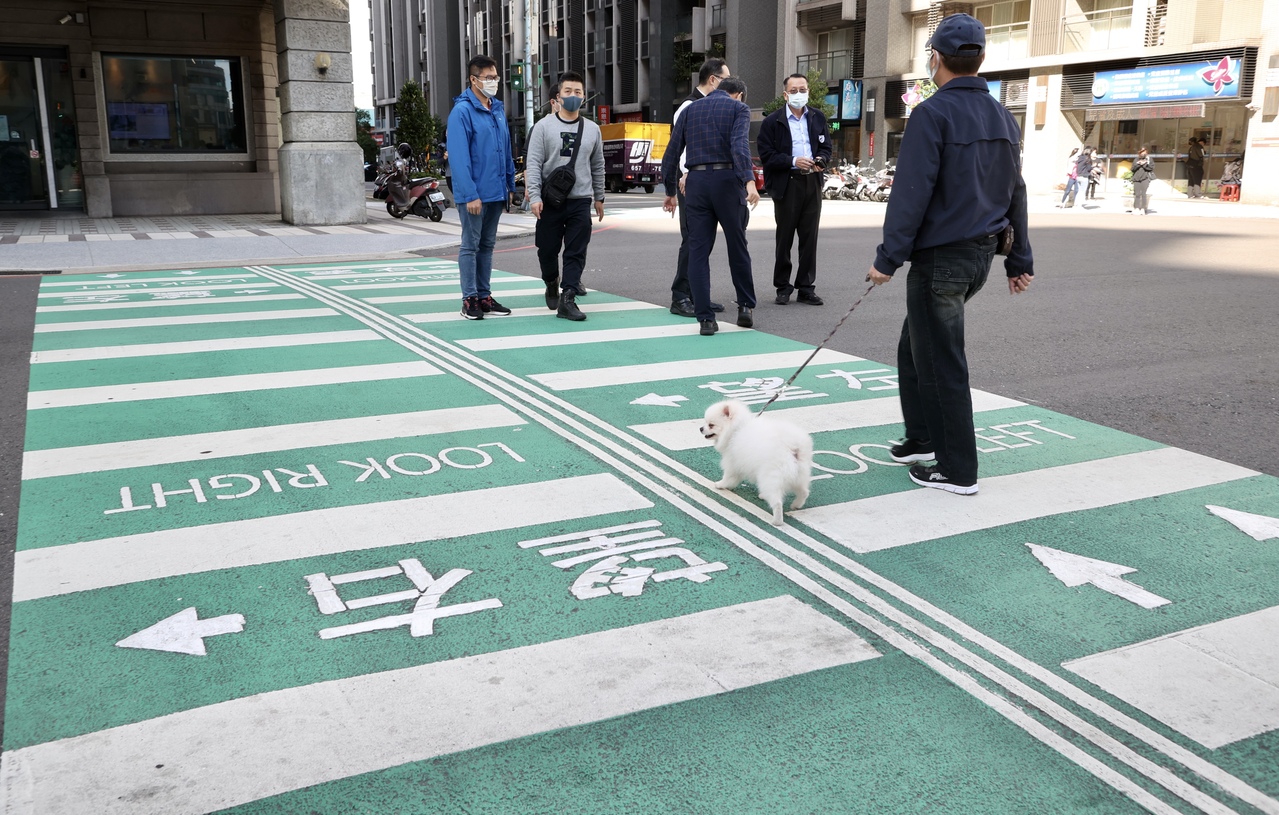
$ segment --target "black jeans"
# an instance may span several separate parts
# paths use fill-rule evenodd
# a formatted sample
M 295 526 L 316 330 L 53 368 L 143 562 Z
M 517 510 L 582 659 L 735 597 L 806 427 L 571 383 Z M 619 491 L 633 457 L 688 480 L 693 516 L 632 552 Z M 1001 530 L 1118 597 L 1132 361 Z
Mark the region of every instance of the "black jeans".
M 912 255 L 907 281 L 907 314 L 898 347 L 900 397 L 907 439 L 930 440 L 941 472 L 952 480 L 965 483 L 977 477 L 977 457 L 969 379 L 964 340 L 964 303 L 979 291 L 987 280 L 998 240 L 993 236 L 917 251 Z
M 672 283 L 672 304 L 681 300 L 692 300 L 692 295 L 688 275 L 689 242 L 686 198 L 684 193 L 677 191 L 677 215 L 680 227 L 681 241 L 677 257 L 677 267 L 675 276 Z
M 715 245 L 717 224 L 724 232 L 731 276 L 736 292 L 736 303 L 749 309 L 756 306 L 751 263 L 746 234 L 749 210 L 745 203 L 745 188 L 731 169 L 691 171 L 685 188 L 688 208 L 689 256 L 688 276 L 697 318 L 701 322 L 715 319 L 715 312 L 711 311 L 709 257 Z
M 582 292 L 581 279 L 592 231 L 591 224 L 591 198 L 568 199 L 563 207 L 555 208 L 545 205 L 535 227 L 535 241 L 543 281 L 549 283 L 560 280 L 561 289 L 567 291 Z M 563 276 L 560 275 L 560 255 L 563 248 Z
M 822 205 L 821 190 L 824 177 L 823 173 L 810 173 L 805 175 L 794 174 L 789 178 L 785 194 L 774 206 L 776 226 L 776 251 L 773 280 L 778 295 L 788 295 L 794 290 L 805 296 L 814 294 L 817 255 L 818 229 Z M 791 281 L 791 250 L 796 234 L 798 234 L 798 266 L 793 285 Z

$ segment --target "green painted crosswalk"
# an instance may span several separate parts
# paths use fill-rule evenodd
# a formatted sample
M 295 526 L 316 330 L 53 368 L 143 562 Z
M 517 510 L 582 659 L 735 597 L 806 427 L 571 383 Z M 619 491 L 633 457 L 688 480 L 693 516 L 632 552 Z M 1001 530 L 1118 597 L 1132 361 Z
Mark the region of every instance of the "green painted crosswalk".
M 894 369 L 874 361 L 823 351 L 769 409 L 813 433 L 815 475 L 809 503 L 776 528 L 750 486 L 717 492 L 718 457 L 695 429 L 704 408 L 725 397 L 763 405 L 812 349 L 759 331 L 728 330 L 710 339 L 667 311 L 595 290 L 580 301 L 589 320 L 573 325 L 545 309 L 540 282 L 495 271 L 494 293 L 515 314 L 473 322 L 457 316 L 456 265 L 440 260 L 148 272 L 44 281 L 36 315 L 18 534 L 0 793 L 4 812 L 924 812 L 1279 812 L 1279 538 L 1264 530 L 1279 513 L 1279 480 L 995 394 L 973 392 L 983 490 L 969 499 L 913 487 L 886 450 L 901 431 Z

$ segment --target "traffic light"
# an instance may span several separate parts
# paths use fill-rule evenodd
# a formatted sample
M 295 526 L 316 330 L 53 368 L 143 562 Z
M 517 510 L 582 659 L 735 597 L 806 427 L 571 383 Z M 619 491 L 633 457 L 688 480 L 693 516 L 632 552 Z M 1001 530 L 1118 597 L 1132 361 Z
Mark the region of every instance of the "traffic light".
M 528 89 L 525 68 L 525 62 L 518 61 L 511 64 L 510 69 L 509 83 L 514 91 L 522 92 Z

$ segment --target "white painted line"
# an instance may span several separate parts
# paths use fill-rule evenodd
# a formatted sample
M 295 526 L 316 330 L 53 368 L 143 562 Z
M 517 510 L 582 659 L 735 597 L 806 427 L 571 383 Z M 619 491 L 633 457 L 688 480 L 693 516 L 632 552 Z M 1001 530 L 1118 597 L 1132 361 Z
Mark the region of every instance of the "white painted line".
M 402 363 L 392 363 L 218 377 L 35 391 L 29 393 L 28 410 L 229 393 L 408 378 L 441 374 L 440 370 L 422 360 Z
M 474 351 L 488 351 L 565 346 L 611 342 L 623 342 L 697 335 L 699 328 L 696 321 L 682 321 L 678 324 L 611 329 L 590 330 L 502 337 L 491 337 L 469 340 L 458 340 L 458 344 Z M 722 334 L 750 330 L 730 324 L 722 324 L 719 329 Z M 532 293 L 542 293 L 545 289 L 539 288 Z
M 381 296 L 362 298 L 365 302 L 372 304 L 388 304 L 426 302 L 461 301 L 461 293 L 456 291 L 451 291 L 447 293 L 406 295 Z M 546 287 L 540 285 L 532 288 L 502 290 L 498 292 L 504 296 L 543 295 Z
M 55 281 L 41 281 L 41 291 L 53 287 L 115 286 L 119 287 L 123 284 L 145 284 L 178 282 L 187 283 L 194 281 L 227 280 L 250 280 L 254 282 L 238 284 L 237 288 L 246 285 L 261 286 L 268 285 L 258 274 L 247 271 L 239 274 L 196 275 L 169 277 L 147 277 L 137 274 L 124 278 L 103 279 L 90 275 L 86 276 L 76 275 L 75 279 Z M 121 291 L 138 290 L 140 289 L 119 289 Z
M 84 542 L 45 546 L 16 553 L 13 602 L 193 573 L 457 537 L 547 523 L 555 523 L 650 507 L 654 504 L 612 474 L 599 474 L 371 504 L 321 509 L 270 517 L 226 522 Z M 590 496 L 588 501 L 547 500 L 556 495 Z
M 848 402 L 816 404 L 784 409 L 770 409 L 769 415 L 793 422 L 809 433 L 836 431 L 901 423 L 902 419 L 899 399 L 895 396 Z M 636 425 L 628 428 L 673 451 L 713 446 L 696 430 L 701 417 L 690 416 L 682 420 Z M 972 390 L 973 412 L 979 412 L 1024 406 L 1025 403 L 977 390 Z
M 1279 638 L 1279 605 L 1259 611 L 1063 663 L 1065 667 L 1208 748 L 1214 749 L 1279 728 Z
M 217 305 L 309 299 L 303 294 L 270 294 L 264 295 L 221 297 L 214 296 L 206 297 L 187 297 L 135 302 L 95 303 L 39 306 L 35 309 L 37 313 L 72 312 L 126 309 L 204 305 Z M 165 290 L 178 293 L 183 290 Z
M 118 346 L 105 346 L 37 351 L 31 353 L 31 364 L 85 361 L 210 352 L 289 347 L 381 340 L 381 335 L 369 329 L 341 331 L 215 339 Z
M 1054 515 L 1109 506 L 1254 476 L 1260 473 L 1184 450 L 1171 447 L 979 480 L 979 495 L 960 497 L 939 490 L 919 489 L 790 512 L 790 516 L 814 528 L 856 552 L 871 552 Z
M 400 282 L 357 283 L 351 284 L 335 285 L 328 288 L 337 291 L 354 291 L 383 290 L 446 286 L 458 286 L 458 275 L 454 273 L 435 272 L 432 276 L 440 279 Z M 494 286 L 526 284 L 530 282 L 529 276 L 513 275 L 499 277 L 495 273 L 490 282 Z M 374 278 L 391 276 L 378 273 Z M 353 275 L 350 277 L 358 277 L 361 275 Z
M 32 479 L 256 454 L 269 452 L 503 427 L 525 424 L 524 420 L 505 406 L 494 404 L 271 426 L 24 452 L 23 479 Z
M 587 314 L 658 309 L 663 307 L 635 301 L 590 304 L 578 303 L 579 310 Z M 431 323 L 452 321 L 464 319 L 455 311 L 446 312 L 411 315 L 404 317 L 415 323 Z M 540 317 L 555 318 L 557 312 L 541 307 L 513 308 L 510 315 L 492 319 L 505 319 L 509 317 Z
M 873 647 L 848 629 L 788 595 L 519 648 L 258 694 L 84 735 L 4 753 L 0 792 L 17 811 L 145 815 L 215 811 L 322 783 L 511 740 L 719 694 L 879 657 Z M 231 643 L 213 642 L 213 649 L 233 648 Z M 392 639 L 399 634 L 368 634 Z
M 408 274 L 415 270 L 427 271 L 433 267 L 456 267 L 456 262 L 439 260 L 409 260 L 405 261 L 379 261 L 344 264 L 330 264 L 314 266 L 297 266 L 279 267 L 279 271 L 289 274 L 309 273 L 308 281 L 342 274 L 347 271 L 361 269 L 376 269 L 380 273 Z
M 161 317 L 36 324 L 33 333 L 51 333 L 73 331 L 140 328 L 202 324 L 241 322 L 254 322 L 264 320 L 310 318 L 334 316 L 339 312 L 330 308 L 303 309 L 217 314 L 189 315 Z
M 559 391 L 642 383 L 672 379 L 722 376 L 726 374 L 791 369 L 798 367 L 812 352 L 808 350 L 751 355 L 709 358 L 590 369 L 579 369 L 530 375 L 531 379 L 546 387 Z M 811 364 L 862 362 L 863 358 L 824 349 L 818 353 Z
M 45 291 L 44 287 L 56 284 L 43 284 L 38 298 L 62 298 L 91 297 L 115 294 L 125 295 L 134 294 L 153 294 L 160 292 L 205 291 L 259 289 L 271 289 L 281 287 L 277 282 L 255 281 L 209 285 L 171 286 L 154 289 L 139 286 L 138 283 L 151 281 L 132 281 L 125 284 L 129 288 L 118 288 L 107 291 L 70 292 L 58 291 Z M 187 282 L 208 280 L 213 278 L 173 278 Z M 120 287 L 123 283 L 117 281 L 101 281 L 102 284 L 110 284 Z

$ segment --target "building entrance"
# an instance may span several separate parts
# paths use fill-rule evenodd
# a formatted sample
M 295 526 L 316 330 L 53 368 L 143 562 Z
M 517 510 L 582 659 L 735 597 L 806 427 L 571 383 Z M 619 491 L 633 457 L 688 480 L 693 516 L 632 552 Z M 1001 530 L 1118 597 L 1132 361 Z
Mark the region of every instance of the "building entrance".
M 0 210 L 52 209 L 83 206 L 83 195 L 68 63 L 65 58 L 22 54 L 0 47 Z

